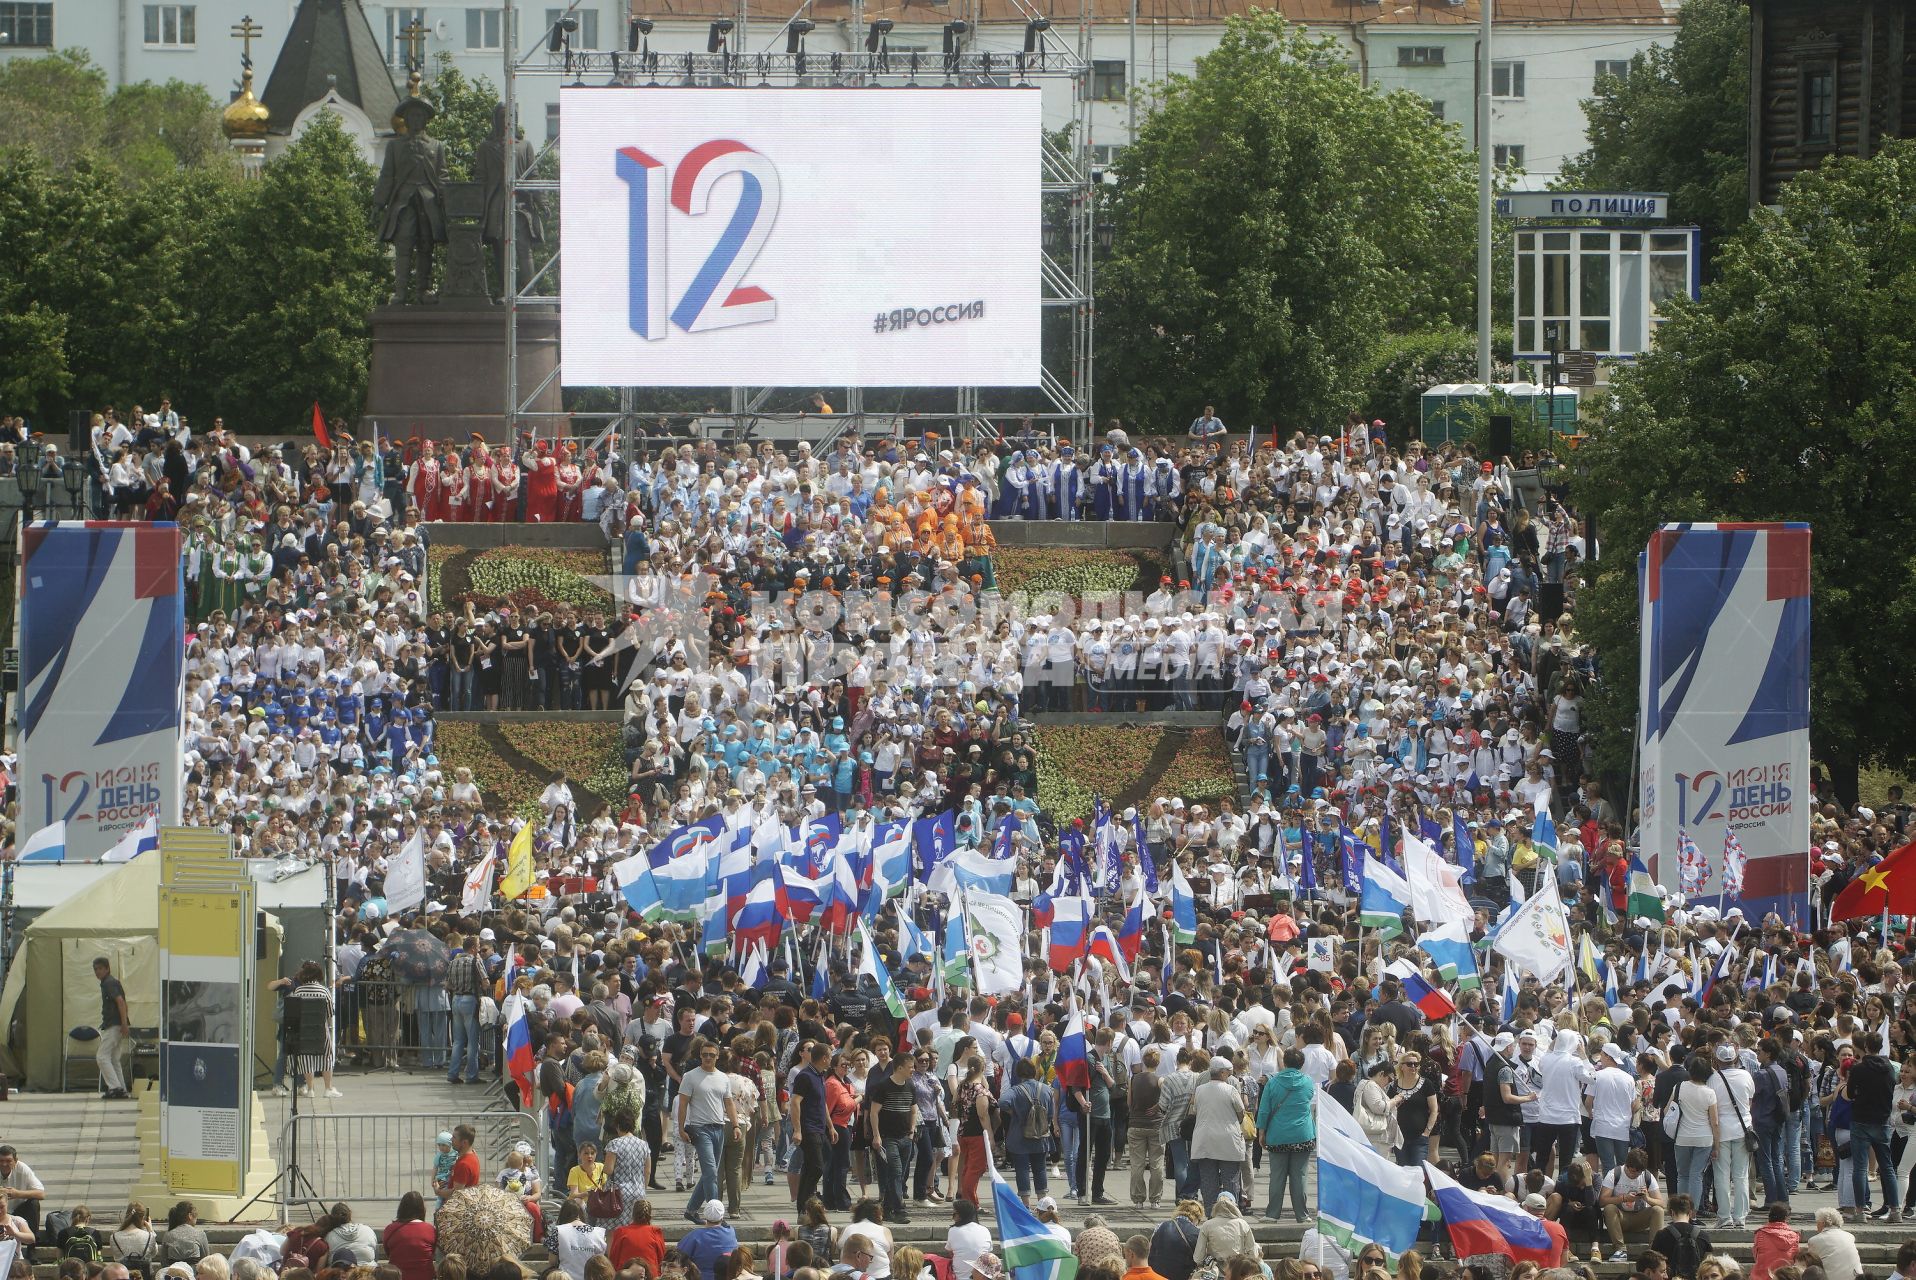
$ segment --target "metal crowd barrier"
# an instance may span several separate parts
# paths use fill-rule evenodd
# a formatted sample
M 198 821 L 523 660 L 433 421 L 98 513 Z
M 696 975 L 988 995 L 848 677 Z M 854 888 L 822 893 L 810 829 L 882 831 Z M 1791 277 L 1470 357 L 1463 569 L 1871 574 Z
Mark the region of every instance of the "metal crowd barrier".
M 336 1004 L 336 1064 L 408 1070 L 447 1070 L 452 1045 L 452 1015 L 442 988 L 434 985 L 353 981 L 344 987 Z M 500 1031 L 497 1024 L 478 1028 L 482 1068 L 489 1070 L 496 1068 Z
M 549 1141 L 535 1115 L 517 1111 L 447 1110 L 407 1113 L 361 1113 L 305 1112 L 290 1117 L 282 1138 L 282 1160 L 297 1165 L 297 1176 L 282 1178 L 278 1194 L 282 1213 L 293 1204 L 327 1207 L 338 1201 L 395 1203 L 406 1191 L 418 1191 L 431 1198 L 436 1135 L 464 1123 L 476 1129 L 475 1147 L 484 1170 L 498 1170 L 516 1142 L 530 1143 L 542 1171 L 550 1166 Z

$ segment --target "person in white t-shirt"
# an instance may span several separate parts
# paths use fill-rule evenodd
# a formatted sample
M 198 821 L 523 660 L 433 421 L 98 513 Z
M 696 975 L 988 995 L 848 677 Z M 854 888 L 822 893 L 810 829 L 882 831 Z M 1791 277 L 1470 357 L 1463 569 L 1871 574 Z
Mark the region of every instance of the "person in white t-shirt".
M 1590 1131 L 1599 1156 L 1603 1172 L 1607 1174 L 1623 1163 L 1628 1147 L 1637 1092 L 1636 1082 L 1629 1069 L 1629 1055 L 1618 1044 L 1612 1042 L 1605 1045 L 1585 1088 L 1590 1104 Z

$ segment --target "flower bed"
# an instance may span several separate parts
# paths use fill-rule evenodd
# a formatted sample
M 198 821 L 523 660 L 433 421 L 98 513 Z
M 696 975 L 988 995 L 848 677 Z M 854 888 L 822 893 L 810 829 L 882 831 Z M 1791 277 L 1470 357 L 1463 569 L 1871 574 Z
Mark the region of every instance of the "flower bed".
M 428 551 L 432 568 L 430 597 L 432 608 L 455 608 L 468 596 L 479 609 L 490 609 L 506 603 L 520 609 L 550 610 L 564 604 L 588 610 L 611 609 L 614 598 L 592 579 L 606 574 L 604 555 L 595 551 L 565 548 L 498 548 L 475 552 L 463 547 L 434 547 Z
M 555 719 L 534 723 L 481 724 L 465 721 L 441 721 L 436 727 L 437 753 L 445 770 L 466 766 L 489 803 L 503 804 L 517 817 L 535 816 L 539 798 L 553 773 L 563 768 L 571 778 L 581 817 L 595 816 L 602 807 L 622 808 L 626 793 L 626 775 L 617 723 Z
M 1222 733 L 1215 729 L 1186 729 L 1152 725 L 1044 725 L 1035 731 L 1038 766 L 1038 803 L 1061 823 L 1091 814 L 1094 797 L 1108 798 L 1115 807 L 1145 803 L 1156 796 L 1179 797 L 1192 802 L 1210 802 L 1236 791 L 1231 758 Z
M 1073 598 L 1138 589 L 1149 573 L 1154 578 L 1161 560 L 1152 553 L 1124 550 L 1015 546 L 994 548 L 992 558 L 998 591 L 1005 597 L 1022 596 L 1030 598 L 1056 594 Z

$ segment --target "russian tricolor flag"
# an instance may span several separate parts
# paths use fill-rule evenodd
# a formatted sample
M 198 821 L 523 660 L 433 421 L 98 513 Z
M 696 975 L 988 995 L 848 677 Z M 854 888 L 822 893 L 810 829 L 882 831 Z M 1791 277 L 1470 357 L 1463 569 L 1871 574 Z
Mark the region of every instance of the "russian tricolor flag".
M 1130 980 L 1129 963 L 1123 952 L 1118 938 L 1107 925 L 1099 924 L 1091 931 L 1087 954 L 1112 964 L 1118 969 L 1121 981 L 1128 984 Z
M 1467 1190 L 1428 1161 L 1423 1166 L 1439 1210 L 1450 1233 L 1451 1243 L 1459 1257 L 1483 1254 L 1502 1254 L 1516 1261 L 1530 1261 L 1545 1268 L 1560 1265 L 1559 1251 L 1543 1222 L 1507 1198 Z
M 821 926 L 832 933 L 844 933 L 849 930 L 851 919 L 858 915 L 862 893 L 857 869 L 844 850 L 836 850 L 822 897 Z
M 1117 944 L 1127 963 L 1135 963 L 1143 942 L 1145 923 L 1144 896 L 1139 893 L 1128 907 L 1117 938 Z
M 776 864 L 760 863 L 733 922 L 734 948 L 763 947 L 768 954 L 777 944 L 783 924 L 778 902 L 779 883 Z
M 1385 967 L 1385 972 L 1397 977 L 1402 983 L 1406 1000 L 1423 1012 L 1427 1020 L 1434 1021 L 1453 1016 L 1457 1011 L 1456 1006 L 1444 992 L 1432 986 L 1409 961 L 1399 960 Z
M 519 1090 L 522 1100 L 529 1105 L 533 1095 L 533 1077 L 535 1065 L 525 1001 L 520 999 L 515 1015 L 508 1024 L 505 1040 L 505 1054 L 508 1073 Z
M 1044 892 L 1037 895 L 1032 904 L 1032 928 L 1043 929 L 1051 926 L 1056 917 L 1055 900 L 1052 893 Z
M 805 875 L 782 861 L 776 864 L 778 881 L 775 892 L 778 911 L 785 918 L 796 924 L 808 923 L 822 900 L 821 887 L 817 879 Z
M 1074 1005 L 1061 1039 L 1054 1065 L 1057 1082 L 1065 1088 L 1088 1088 L 1090 1084 L 1089 1064 L 1083 1018 Z
M 1089 939 L 1088 927 L 1089 903 L 1085 898 L 1063 898 L 1053 904 L 1054 913 L 1050 928 L 1049 953 L 1049 965 L 1055 971 L 1063 972 L 1087 954 Z

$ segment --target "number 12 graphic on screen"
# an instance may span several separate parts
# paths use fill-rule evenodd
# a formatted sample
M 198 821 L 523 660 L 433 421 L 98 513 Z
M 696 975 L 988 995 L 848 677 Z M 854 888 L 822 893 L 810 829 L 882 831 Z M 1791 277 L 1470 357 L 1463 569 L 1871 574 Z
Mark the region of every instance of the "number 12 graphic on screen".
M 700 217 L 712 212 L 713 189 L 723 178 L 738 175 L 738 196 L 727 225 L 670 312 L 671 322 L 688 333 L 774 320 L 777 302 L 763 288 L 740 283 L 766 244 L 779 207 L 782 186 L 771 160 L 740 142 L 720 139 L 691 148 L 669 180 L 669 203 L 685 216 Z M 616 174 L 628 185 L 629 243 L 629 328 L 650 342 L 666 337 L 668 172 L 665 163 L 632 146 L 617 151 Z

